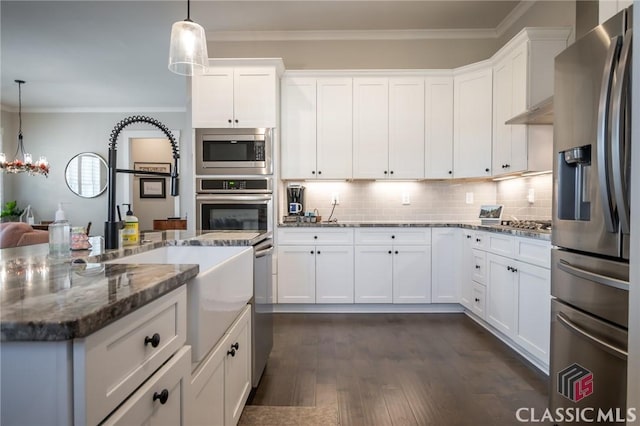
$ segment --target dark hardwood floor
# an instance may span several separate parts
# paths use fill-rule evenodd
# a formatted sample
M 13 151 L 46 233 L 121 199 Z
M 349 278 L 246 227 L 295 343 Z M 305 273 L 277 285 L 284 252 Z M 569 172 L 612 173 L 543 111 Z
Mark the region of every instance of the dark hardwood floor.
M 519 407 L 533 407 L 539 414 L 546 408 L 548 379 L 492 335 L 463 314 L 276 314 L 274 347 L 263 378 L 248 403 L 252 405 L 287 406 L 319 406 L 332 405 L 338 408 L 340 424 L 344 426 L 411 425 L 505 425 L 519 424 L 514 414 Z

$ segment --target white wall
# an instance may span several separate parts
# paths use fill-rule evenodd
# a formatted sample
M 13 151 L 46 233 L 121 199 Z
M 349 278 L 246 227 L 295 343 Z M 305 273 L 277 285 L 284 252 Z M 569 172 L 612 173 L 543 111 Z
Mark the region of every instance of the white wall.
M 185 113 L 180 112 L 148 113 L 142 112 L 136 113 L 23 113 L 23 129 L 25 148 L 36 157 L 44 154 L 52 165 L 49 177 L 21 175 L 5 175 L 3 180 L 4 200 L 17 200 L 21 208 L 30 203 L 36 214 L 36 221 L 53 219 L 58 202 L 63 202 L 67 217 L 73 225 L 83 226 L 92 221 L 92 235 L 102 235 L 107 213 L 107 193 L 91 199 L 78 197 L 69 190 L 64 179 L 65 166 L 73 156 L 81 152 L 95 152 L 107 160 L 108 150 L 108 139 L 113 128 L 120 120 L 131 115 L 148 115 L 161 121 L 170 129 L 179 129 L 183 135 L 191 132 L 185 130 Z M 193 170 L 190 149 L 184 149 L 181 141 L 181 194 L 193 193 L 191 178 Z M 16 139 L 4 136 L 5 152 L 12 156 L 15 150 Z M 146 124 L 134 124 L 124 130 L 143 129 L 158 130 Z M 122 199 L 122 191 L 119 187 L 117 197 L 119 203 L 128 202 Z M 17 114 L 10 114 L 13 121 L 17 120 Z M 3 126 L 7 117 L 3 114 Z M 123 143 L 120 137 L 119 146 Z

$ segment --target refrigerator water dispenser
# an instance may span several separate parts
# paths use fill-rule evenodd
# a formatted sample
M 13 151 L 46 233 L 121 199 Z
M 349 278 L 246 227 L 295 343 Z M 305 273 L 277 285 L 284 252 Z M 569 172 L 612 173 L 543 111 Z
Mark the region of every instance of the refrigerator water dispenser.
M 576 147 L 563 151 L 558 154 L 558 215 L 559 219 L 570 220 L 582 220 L 586 221 L 590 220 L 590 204 L 588 190 L 590 188 L 589 179 L 591 168 L 591 146 L 588 145 L 580 147 Z

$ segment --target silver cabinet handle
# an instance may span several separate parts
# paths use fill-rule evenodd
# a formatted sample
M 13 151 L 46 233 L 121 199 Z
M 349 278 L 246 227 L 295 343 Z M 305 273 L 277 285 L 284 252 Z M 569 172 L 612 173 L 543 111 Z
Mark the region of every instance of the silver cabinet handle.
M 619 63 L 616 72 L 616 77 L 614 81 L 612 100 L 612 117 L 611 146 L 613 182 L 618 215 L 622 232 L 626 234 L 630 234 L 630 224 L 629 193 L 626 187 L 625 172 L 625 144 L 631 142 L 626 140 L 627 132 L 622 127 L 625 123 L 625 111 L 624 104 L 628 102 L 630 94 L 628 92 L 629 86 L 632 38 L 633 32 L 631 28 L 626 32 Z
M 621 36 L 617 36 L 611 39 L 611 43 L 608 50 L 602 77 L 598 111 L 597 128 L 598 173 L 601 200 L 604 212 L 605 226 L 608 232 L 615 232 L 614 219 L 614 214 L 609 183 L 608 153 L 610 144 L 609 137 L 609 125 L 608 127 L 611 87 L 613 80 L 615 69 L 614 63 L 617 57 L 620 48 L 621 40 Z
M 564 313 L 561 312 L 556 315 L 557 320 L 562 324 L 574 332 L 595 343 L 603 349 L 621 359 L 626 360 L 628 356 L 628 352 L 625 350 L 617 347 L 594 336 L 581 328 L 576 324 L 569 319 Z
M 628 291 L 629 289 L 629 282 L 582 269 L 574 266 L 564 261 L 559 261 L 556 266 L 561 270 L 577 277 L 621 290 Z

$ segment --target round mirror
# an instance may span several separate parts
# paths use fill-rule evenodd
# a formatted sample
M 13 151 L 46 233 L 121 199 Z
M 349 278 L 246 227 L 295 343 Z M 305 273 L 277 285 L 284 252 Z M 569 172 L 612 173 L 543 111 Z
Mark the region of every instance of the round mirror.
M 87 152 L 81 153 L 73 157 L 68 163 L 65 170 L 65 180 L 69 189 L 77 195 L 84 198 L 91 198 L 96 197 L 106 190 L 107 182 L 107 173 L 108 171 L 107 164 L 103 158 L 96 154 Z

